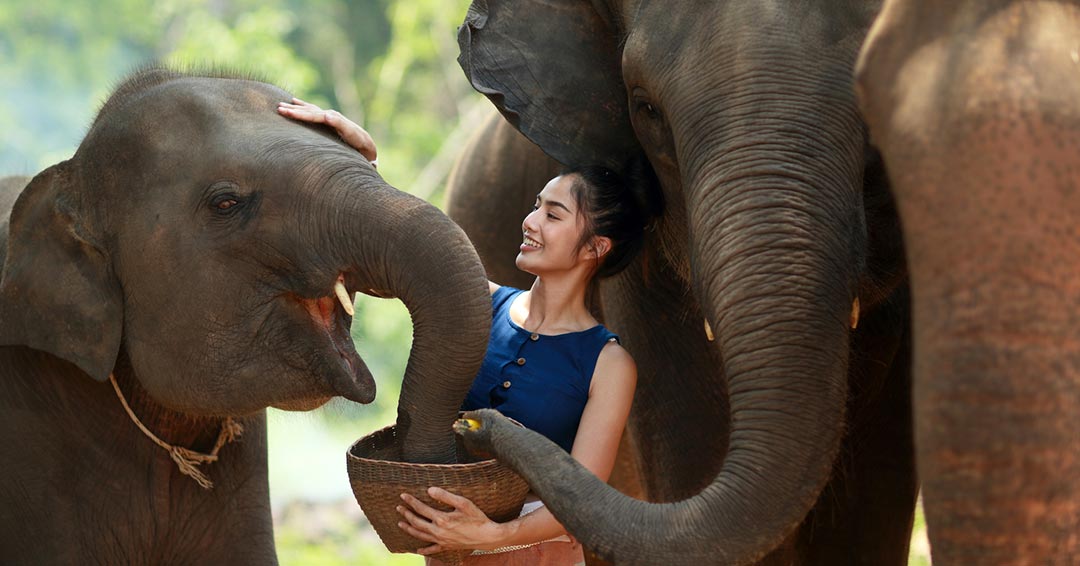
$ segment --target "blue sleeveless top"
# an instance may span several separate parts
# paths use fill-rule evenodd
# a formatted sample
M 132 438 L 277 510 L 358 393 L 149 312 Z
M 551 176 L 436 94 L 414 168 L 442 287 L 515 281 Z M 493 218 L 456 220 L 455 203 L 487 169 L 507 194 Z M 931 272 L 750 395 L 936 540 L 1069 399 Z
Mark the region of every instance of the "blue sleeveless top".
M 590 384 L 600 351 L 610 341 L 617 341 L 618 337 L 601 325 L 582 331 L 555 335 L 543 335 L 526 331 L 511 320 L 509 312 L 514 299 L 524 291 L 504 286 L 492 294 L 493 318 L 488 348 L 480 370 L 462 406 L 463 410 L 492 408 L 545 436 L 569 452 L 572 446 L 588 396 Z

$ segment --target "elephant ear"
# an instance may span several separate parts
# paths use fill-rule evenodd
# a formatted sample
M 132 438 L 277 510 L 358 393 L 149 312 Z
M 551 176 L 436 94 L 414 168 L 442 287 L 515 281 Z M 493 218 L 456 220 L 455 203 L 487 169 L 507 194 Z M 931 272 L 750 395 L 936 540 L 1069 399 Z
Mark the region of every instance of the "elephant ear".
M 512 125 L 554 159 L 569 166 L 599 164 L 618 170 L 630 156 L 640 151 L 629 117 L 620 69 L 620 56 L 615 29 L 585 0 L 473 0 L 457 38 L 461 52 L 458 60 L 473 87 L 489 98 Z
M 106 254 L 89 234 L 66 162 L 47 169 L 32 179 L 17 200 L 10 217 L 6 256 L 0 276 L 0 346 L 22 345 L 49 353 L 72 363 L 99 382 L 107 379 L 115 364 L 120 345 L 122 306 L 121 291 Z

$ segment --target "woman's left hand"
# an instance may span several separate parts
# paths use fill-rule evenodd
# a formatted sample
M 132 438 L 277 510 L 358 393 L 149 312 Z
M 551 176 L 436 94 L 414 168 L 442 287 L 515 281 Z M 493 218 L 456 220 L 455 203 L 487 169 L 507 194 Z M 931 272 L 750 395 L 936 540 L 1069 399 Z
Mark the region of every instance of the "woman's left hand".
M 500 546 L 499 541 L 503 536 L 501 525 L 492 521 L 467 498 L 453 494 L 441 488 L 431 487 L 427 492 L 433 499 L 451 506 L 454 510 L 445 512 L 434 509 L 408 494 L 402 494 L 401 498 L 406 505 L 398 506 L 397 510 L 407 520 L 398 523 L 399 528 L 416 538 L 434 544 L 417 550 L 417 554 L 426 555 L 448 550 L 463 549 L 492 549 Z

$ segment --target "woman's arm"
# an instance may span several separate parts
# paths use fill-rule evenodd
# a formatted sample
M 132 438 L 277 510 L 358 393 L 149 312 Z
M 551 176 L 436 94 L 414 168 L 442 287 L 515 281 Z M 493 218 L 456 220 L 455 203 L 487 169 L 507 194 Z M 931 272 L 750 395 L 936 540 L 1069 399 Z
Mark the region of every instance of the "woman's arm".
M 375 143 L 367 131 L 335 110 L 324 110 L 316 105 L 304 101 L 294 97 L 290 102 L 278 102 L 278 114 L 300 121 L 325 124 L 335 129 L 343 141 L 357 150 L 375 166 L 377 166 L 377 152 Z
M 502 524 L 491 521 L 469 500 L 438 488 L 431 488 L 428 493 L 435 499 L 454 508 L 448 512 L 438 511 L 407 495 L 401 495 L 405 504 L 397 509 L 407 519 L 398 526 L 414 537 L 434 544 L 417 551 L 425 555 L 453 549 L 467 548 L 488 550 L 501 547 L 539 542 L 565 534 L 565 530 L 546 506 L 517 519 Z M 572 450 L 571 455 L 602 480 L 607 481 L 613 468 L 621 437 L 629 412 L 636 384 L 636 366 L 630 354 L 615 342 L 604 347 L 598 359 L 589 394 Z

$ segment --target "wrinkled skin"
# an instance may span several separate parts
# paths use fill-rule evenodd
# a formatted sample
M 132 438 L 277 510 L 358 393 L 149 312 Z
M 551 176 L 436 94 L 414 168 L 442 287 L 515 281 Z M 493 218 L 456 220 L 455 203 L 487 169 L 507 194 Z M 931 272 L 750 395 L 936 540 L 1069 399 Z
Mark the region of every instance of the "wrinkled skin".
M 881 149 L 889 169 L 910 257 L 915 338 L 914 395 L 917 456 L 934 565 L 1001 564 L 1032 565 L 1076 565 L 1080 553 L 1080 282 L 1077 182 L 1080 171 L 1080 84 L 1077 79 L 1080 9 L 1075 2 L 960 1 L 950 2 L 887 2 L 865 45 L 859 61 L 858 90 L 874 141 Z
M 910 418 L 907 289 L 901 237 L 879 158 L 869 146 L 851 87 L 856 53 L 879 6 L 874 2 L 666 2 L 638 0 L 619 2 L 476 0 L 460 33 L 462 67 L 476 88 L 489 96 L 506 119 L 475 140 L 455 180 L 449 210 L 482 250 L 495 249 L 485 239 L 497 234 L 511 250 L 520 240 L 521 207 L 543 184 L 542 167 L 498 163 L 514 155 L 499 140 L 512 125 L 556 161 L 570 164 L 601 163 L 618 168 L 630 156 L 644 151 L 659 178 L 667 206 L 638 263 L 600 286 L 605 323 L 620 334 L 639 365 L 638 388 L 621 459 L 648 499 L 665 505 L 639 503 L 603 487 L 552 445 L 492 418 L 472 439 L 521 471 L 563 524 L 593 552 L 618 564 L 905 564 L 916 493 Z M 494 256 L 483 256 L 489 272 L 497 277 L 511 270 Z M 854 332 L 849 325 L 854 298 L 861 302 L 861 321 Z M 523 161 L 532 164 L 537 152 L 519 144 Z M 473 213 L 502 203 L 503 214 Z M 705 339 L 704 319 L 715 333 L 715 343 Z M 493 168 L 519 175 L 484 175 Z
M 275 112 L 277 101 L 292 98 L 277 87 L 245 79 L 185 76 L 168 70 L 147 68 L 125 81 L 104 106 L 73 158 L 37 174 L 19 194 L 25 179 L 0 183 L 0 250 L 5 250 L 0 282 L 0 430 L 0 556 L 13 563 L 192 564 L 275 564 L 267 482 L 265 408 L 312 409 L 338 394 L 359 403 L 373 400 L 375 384 L 348 337 L 351 320 L 331 290 L 341 276 L 348 291 L 399 297 L 414 316 L 415 344 L 405 375 L 398 422 L 406 431 L 405 458 L 420 461 L 453 460 L 451 423 L 483 356 L 491 305 L 481 264 L 462 232 L 435 208 L 386 184 L 366 161 L 328 130 L 287 120 Z M 233 416 L 246 427 L 241 441 L 223 447 L 218 461 L 202 468 L 216 485 L 207 491 L 179 472 L 167 453 L 144 436 L 125 414 L 107 378 L 111 373 L 145 426 L 168 443 L 206 453 L 212 449 L 224 416 Z M 435 344 L 434 336 L 452 333 L 457 340 Z

